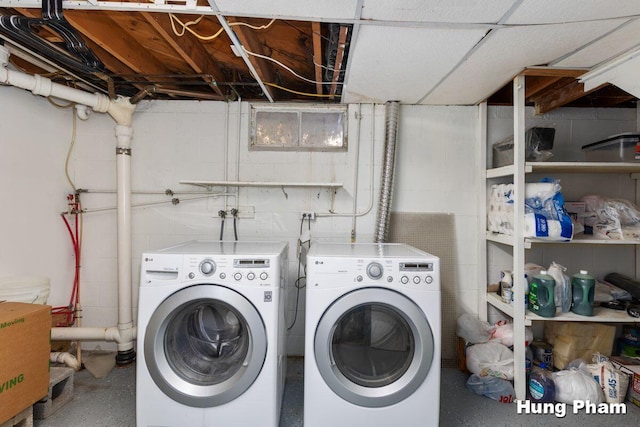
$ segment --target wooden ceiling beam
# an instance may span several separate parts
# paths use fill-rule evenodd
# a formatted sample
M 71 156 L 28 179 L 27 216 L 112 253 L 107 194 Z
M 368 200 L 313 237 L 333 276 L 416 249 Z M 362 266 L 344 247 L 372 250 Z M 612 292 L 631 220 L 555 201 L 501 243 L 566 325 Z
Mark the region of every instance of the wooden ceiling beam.
M 583 69 L 566 69 L 562 68 L 542 67 L 528 67 L 530 68 L 525 68 L 521 74 L 527 76 L 552 77 L 572 77 L 576 78 L 586 73 L 589 70 Z
M 268 56 L 264 51 L 262 45 L 257 40 L 251 31 L 249 31 L 243 26 L 234 26 L 233 31 L 242 45 L 247 50 L 260 55 Z M 272 70 L 268 65 L 266 60 L 256 60 L 259 59 L 249 54 L 247 54 L 249 60 L 255 69 L 259 79 L 266 84 L 274 84 L 275 79 Z M 265 87 L 264 90 L 268 91 L 270 99 L 275 99 L 272 92 L 269 87 Z M 233 23 L 239 21 L 235 18 L 227 17 L 228 23 Z
M 132 74 L 133 70 L 118 60 L 91 39 L 88 39 L 87 35 L 83 34 L 83 38 L 88 48 L 92 50 L 96 56 L 98 56 L 108 70 L 109 70 L 115 74 Z M 15 9 L 24 16 L 30 18 L 40 18 L 41 16 L 40 11 L 36 9 Z M 132 84 L 137 90 L 144 90 L 144 85 L 138 84 Z M 47 41 L 51 41 L 48 37 Z
M 316 89 L 317 94 L 323 95 L 323 87 L 322 82 L 323 78 L 322 67 L 322 47 L 321 30 L 321 26 L 320 22 L 312 22 L 312 29 L 313 37 L 312 35 L 313 45 L 313 55 L 315 71 Z
M 528 101 L 532 100 L 538 94 L 556 83 L 562 79 L 562 77 L 546 77 L 530 76 L 526 78 L 525 99 Z
M 213 60 L 201 43 L 193 38 L 190 33 L 180 37 L 175 34 L 171 25 L 169 16 L 166 14 L 154 14 L 142 11 L 141 15 L 176 52 L 197 74 L 207 74 L 211 76 L 214 81 L 209 83 L 209 87 L 220 96 L 226 96 L 216 82 L 225 80 L 224 76 L 217 64 Z
M 168 74 L 171 72 L 139 42 L 137 37 L 128 33 L 122 26 L 102 12 L 74 10 L 65 13 L 66 20 L 86 38 L 91 40 L 135 72 L 142 75 L 147 74 Z M 114 18 L 119 14 L 113 14 Z
M 334 67 L 334 72 L 330 91 L 330 95 L 335 95 L 337 90 L 338 80 L 340 79 L 340 75 L 342 71 L 342 64 L 344 56 L 344 52 L 346 47 L 346 40 L 349 27 L 343 25 L 340 27 L 339 38 L 337 49 L 336 57 Z
M 602 88 L 604 85 L 598 87 L 585 92 L 584 89 L 584 85 L 577 80 L 572 80 L 571 82 L 561 87 L 551 91 L 545 92 L 544 95 L 534 100 L 536 114 L 543 114 L 570 103 Z

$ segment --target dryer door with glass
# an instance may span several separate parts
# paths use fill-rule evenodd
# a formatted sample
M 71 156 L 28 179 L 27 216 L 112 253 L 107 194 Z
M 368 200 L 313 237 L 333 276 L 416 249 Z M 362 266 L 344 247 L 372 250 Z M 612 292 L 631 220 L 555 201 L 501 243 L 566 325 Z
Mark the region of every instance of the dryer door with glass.
M 151 376 L 158 387 L 168 396 L 176 401 L 192 407 L 214 407 L 231 401 L 247 390 L 259 375 L 264 363 L 268 345 L 264 322 L 253 304 L 242 295 L 226 287 L 209 284 L 202 284 L 185 288 L 176 292 L 163 301 L 154 312 L 147 327 L 144 342 L 144 356 Z
M 382 288 L 362 288 L 346 294 L 336 300 L 323 314 L 317 326 L 314 341 L 316 363 L 322 377 L 332 391 L 347 401 L 363 407 L 381 407 L 398 403 L 411 395 L 424 381 L 429 371 L 434 355 L 434 340 L 432 331 L 424 312 L 409 298 L 395 291 Z

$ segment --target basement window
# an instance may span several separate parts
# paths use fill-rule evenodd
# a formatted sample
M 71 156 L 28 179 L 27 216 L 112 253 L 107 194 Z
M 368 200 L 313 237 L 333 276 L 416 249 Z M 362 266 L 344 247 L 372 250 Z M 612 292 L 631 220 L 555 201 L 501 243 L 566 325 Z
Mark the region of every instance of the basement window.
M 257 150 L 324 151 L 346 151 L 347 145 L 347 106 L 291 106 L 251 105 L 250 150 Z

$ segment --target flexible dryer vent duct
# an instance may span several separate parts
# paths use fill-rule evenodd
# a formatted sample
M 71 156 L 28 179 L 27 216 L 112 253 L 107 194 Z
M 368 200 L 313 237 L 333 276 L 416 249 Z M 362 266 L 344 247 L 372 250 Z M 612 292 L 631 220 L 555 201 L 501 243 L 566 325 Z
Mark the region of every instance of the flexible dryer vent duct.
M 376 227 L 374 239 L 376 243 L 386 243 L 392 198 L 394 170 L 395 164 L 395 156 L 396 140 L 400 105 L 398 101 L 390 101 L 385 104 L 386 108 L 385 113 L 385 146 L 380 193 L 376 222 Z

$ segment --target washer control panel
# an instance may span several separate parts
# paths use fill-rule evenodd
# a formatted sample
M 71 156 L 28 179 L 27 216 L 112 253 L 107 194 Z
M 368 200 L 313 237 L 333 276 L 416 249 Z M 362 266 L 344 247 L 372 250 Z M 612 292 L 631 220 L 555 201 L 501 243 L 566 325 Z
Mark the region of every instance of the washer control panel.
M 186 254 L 184 257 L 183 271 L 180 276 L 189 280 L 201 280 L 206 279 L 211 281 L 222 280 L 230 284 L 235 284 L 262 286 L 270 286 L 274 284 L 279 277 L 280 273 L 273 266 L 270 258 L 235 258 L 231 256 L 216 256 L 196 255 Z

